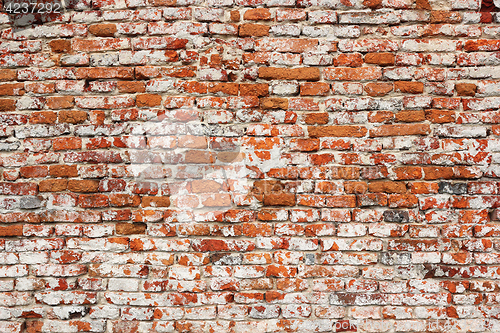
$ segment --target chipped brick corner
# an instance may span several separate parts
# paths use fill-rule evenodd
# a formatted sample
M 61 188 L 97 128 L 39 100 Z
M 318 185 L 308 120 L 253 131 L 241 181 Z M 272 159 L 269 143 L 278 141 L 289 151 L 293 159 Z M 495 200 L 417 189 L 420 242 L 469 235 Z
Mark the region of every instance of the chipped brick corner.
M 5 333 L 112 333 L 207 332 L 228 333 L 335 332 L 500 332 L 500 14 L 494 0 L 66 0 L 61 14 L 0 15 L 0 332 Z

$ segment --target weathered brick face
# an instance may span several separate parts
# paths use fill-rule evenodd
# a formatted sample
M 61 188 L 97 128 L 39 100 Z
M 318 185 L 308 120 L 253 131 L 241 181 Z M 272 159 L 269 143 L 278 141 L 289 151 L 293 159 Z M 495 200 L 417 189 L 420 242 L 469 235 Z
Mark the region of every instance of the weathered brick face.
M 85 0 L 68 2 L 64 14 L 16 16 L 0 13 L 0 325 L 1 333 L 104 332 L 117 333 L 174 332 L 260 333 L 275 332 L 500 332 L 500 17 L 490 0 L 486 5 L 477 0 Z

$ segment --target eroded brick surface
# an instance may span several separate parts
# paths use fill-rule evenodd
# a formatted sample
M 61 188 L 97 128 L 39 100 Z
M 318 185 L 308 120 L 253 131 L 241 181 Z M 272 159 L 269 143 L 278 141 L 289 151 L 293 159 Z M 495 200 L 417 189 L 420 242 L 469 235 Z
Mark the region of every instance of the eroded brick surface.
M 61 14 L 16 16 L 0 14 L 0 331 L 6 333 L 111 332 L 115 333 L 174 332 L 260 333 L 275 332 L 500 332 L 500 110 L 500 18 L 493 1 L 465 0 L 355 0 L 87 0 L 66 2 L 69 10 Z

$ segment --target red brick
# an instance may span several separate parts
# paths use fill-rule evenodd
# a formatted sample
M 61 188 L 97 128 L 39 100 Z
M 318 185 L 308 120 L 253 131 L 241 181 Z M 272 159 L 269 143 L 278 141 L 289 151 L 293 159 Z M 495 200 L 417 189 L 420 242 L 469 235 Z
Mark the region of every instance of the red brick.
M 375 80 L 380 79 L 382 75 L 381 69 L 372 67 L 362 67 L 358 68 L 325 68 L 323 71 L 324 78 L 327 80 L 338 81 L 352 81 Z
M 375 192 L 396 193 L 405 193 L 406 191 L 406 187 L 405 183 L 401 182 L 382 181 L 378 181 L 376 182 L 371 182 L 368 184 L 368 188 L 370 192 Z
M 9 226 L 0 226 L 0 237 L 11 237 L 22 236 L 23 234 L 23 226 L 21 225 L 13 225 Z
M 442 11 L 436 10 L 432 11 L 431 10 L 430 21 L 432 23 L 457 23 L 461 22 L 462 18 L 460 14 L 458 12 L 441 10 Z
M 114 24 L 95 24 L 90 26 L 89 27 L 89 32 L 95 36 L 98 37 L 113 37 L 117 31 L 116 25 Z
M 423 110 L 414 111 L 412 110 L 410 111 L 402 111 L 398 112 L 395 116 L 395 120 L 398 122 L 421 122 L 426 120 L 425 113 Z
M 300 86 L 300 95 L 305 96 L 324 96 L 328 94 L 330 87 L 331 86 L 327 83 L 316 82 L 318 83 L 302 83 Z
M 307 113 L 309 114 L 304 114 L 304 122 L 309 125 L 318 124 L 327 124 L 329 119 L 329 117 L 328 113 Z
M 83 111 L 59 111 L 58 115 L 58 119 L 60 123 L 68 123 L 75 124 L 82 123 L 86 121 L 88 116 L 87 112 Z
M 69 53 L 71 50 L 71 41 L 69 40 L 65 40 L 62 39 L 58 40 L 51 40 L 49 43 L 50 49 L 51 47 L 52 52 L 59 53 Z
M 395 59 L 395 58 L 394 54 L 390 53 L 386 53 L 380 52 L 382 53 L 367 53 L 364 58 L 365 63 L 371 64 L 375 64 L 381 66 L 390 66 L 394 65 Z
M 44 166 L 24 166 L 26 167 L 21 167 L 19 170 L 21 177 L 26 178 L 42 178 L 47 176 L 48 174 L 48 167 Z
M 390 92 L 391 92 L 393 88 L 393 84 L 391 83 L 384 83 L 380 82 L 382 83 L 367 83 L 364 88 L 365 92 L 370 96 L 374 97 L 378 97 L 386 95 Z
M 288 109 L 288 99 L 284 98 L 261 98 L 260 101 L 260 107 L 263 109 L 282 109 L 284 110 Z
M 239 88 L 241 97 L 242 96 L 268 96 L 269 92 L 269 85 L 260 83 L 258 84 L 240 84 Z
M 334 60 L 334 65 L 337 67 L 361 67 L 363 64 L 363 56 L 359 53 L 354 53 L 350 54 L 341 54 L 335 57 Z
M 319 80 L 320 76 L 320 72 L 318 68 L 314 68 L 310 67 L 306 68 L 297 68 L 289 69 L 285 68 L 267 67 L 259 67 L 259 78 L 271 80 L 308 80 L 315 81 Z
M 22 83 L 6 83 L 4 84 L 0 84 L 0 95 L 19 96 L 24 94 L 25 93 L 24 88 L 24 84 Z
M 430 133 L 430 126 L 426 124 L 411 124 L 406 125 L 383 125 L 376 128 L 370 130 L 370 136 L 373 137 L 396 136 L 405 135 L 425 135 Z
M 464 48 L 464 50 L 469 52 L 474 51 L 496 51 L 500 50 L 500 40 L 486 40 L 482 39 L 484 40 L 469 40 L 465 41 Z
M 424 85 L 422 82 L 402 81 L 398 81 L 394 83 L 394 91 L 403 93 L 418 94 L 424 93 L 423 92 Z
M 39 184 L 39 188 L 40 192 L 60 192 L 66 190 L 67 186 L 67 180 L 63 179 L 57 179 L 53 180 L 42 180 Z
M 79 195 L 78 200 L 78 206 L 82 208 L 93 208 L 108 207 L 109 205 L 109 200 L 107 196 L 106 195 L 96 194 L 91 194 L 87 195 Z
M 16 101 L 12 99 L 0 99 L 0 111 L 13 111 L 16 109 L 15 105 Z
M 152 94 L 140 94 L 136 96 L 136 103 L 137 107 L 151 107 L 160 106 L 162 102 L 162 98 L 160 95 Z
M 69 180 L 68 183 L 68 187 L 67 187 L 69 191 L 82 193 L 97 192 L 97 191 L 99 187 L 99 181 L 95 180 Z
M 56 177 L 77 177 L 78 175 L 78 170 L 76 165 L 51 165 L 49 168 L 49 172 L 51 176 Z
M 457 83 L 455 86 L 456 91 L 458 96 L 475 96 L 477 88 L 477 87 L 475 84 L 471 83 Z
M 32 112 L 29 119 L 30 123 L 35 124 L 52 124 L 56 122 L 57 118 L 57 113 L 50 111 L 44 111 L 40 112 Z
M 74 98 L 71 96 L 62 96 L 58 97 L 49 97 L 47 98 L 47 102 L 46 104 L 48 108 L 55 109 L 66 109 L 70 108 L 74 106 Z
M 128 93 L 145 92 L 145 84 L 144 82 L 136 81 L 131 82 L 127 81 L 120 81 L 118 82 L 117 83 L 117 87 L 119 92 Z
M 81 138 L 65 137 L 63 138 L 57 138 L 53 140 L 53 148 L 55 151 L 66 150 L 74 150 L 81 149 L 82 147 L 82 142 Z
M 268 36 L 270 27 L 265 25 L 259 24 L 251 24 L 247 23 L 245 24 L 241 24 L 239 27 L 239 36 L 242 37 L 257 37 Z
M 368 131 L 365 127 L 359 126 L 309 126 L 308 129 L 309 136 L 314 137 L 361 137 L 365 136 Z
M 267 8 L 256 8 L 254 9 L 247 9 L 244 14 L 243 17 L 244 20 L 253 20 L 257 21 L 262 20 L 270 20 L 271 18 L 271 13 L 269 9 Z
M 112 68 L 104 67 L 97 67 L 93 68 L 76 68 L 76 77 L 80 79 L 113 79 L 111 78 L 130 80 L 134 78 L 134 69 L 126 67 L 110 67 Z

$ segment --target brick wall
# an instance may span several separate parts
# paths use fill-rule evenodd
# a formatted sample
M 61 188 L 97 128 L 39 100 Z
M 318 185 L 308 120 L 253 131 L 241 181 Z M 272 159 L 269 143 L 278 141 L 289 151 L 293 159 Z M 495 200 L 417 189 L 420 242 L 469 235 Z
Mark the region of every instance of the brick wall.
M 500 227 L 497 209 L 500 205 L 500 15 L 482 10 L 479 0 L 85 0 L 69 1 L 63 14 L 16 16 L 0 13 L 0 332 L 24 332 L 140 332 L 340 332 L 500 332 Z

